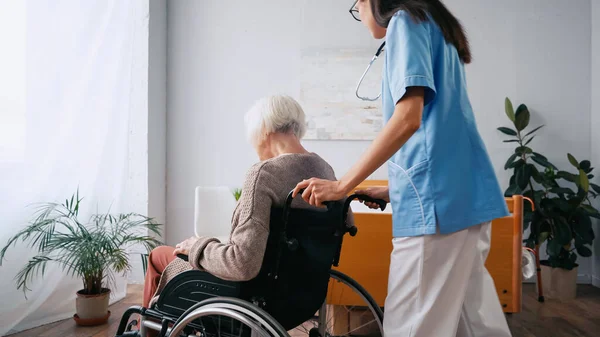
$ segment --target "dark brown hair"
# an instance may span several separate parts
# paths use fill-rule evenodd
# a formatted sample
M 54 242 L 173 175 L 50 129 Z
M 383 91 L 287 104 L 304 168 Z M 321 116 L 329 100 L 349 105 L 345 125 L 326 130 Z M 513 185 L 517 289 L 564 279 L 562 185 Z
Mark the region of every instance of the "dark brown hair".
M 370 0 L 371 8 L 374 18 L 379 25 L 386 28 L 394 14 L 399 10 L 404 10 L 417 22 L 428 21 L 428 13 L 439 27 L 446 41 L 454 45 L 462 62 L 466 64 L 470 63 L 472 59 L 472 55 L 467 37 L 461 24 L 458 20 L 447 8 L 440 0 Z

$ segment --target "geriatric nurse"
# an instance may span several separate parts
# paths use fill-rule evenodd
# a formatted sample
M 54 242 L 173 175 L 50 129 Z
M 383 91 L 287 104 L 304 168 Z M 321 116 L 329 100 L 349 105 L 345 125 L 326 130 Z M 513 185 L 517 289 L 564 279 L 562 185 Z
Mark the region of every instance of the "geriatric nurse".
M 483 142 L 478 132 L 472 108 L 468 98 L 464 65 L 471 62 L 471 53 L 465 33 L 460 23 L 439 0 L 358 0 L 355 4 L 361 20 L 376 39 L 385 38 L 386 48 L 382 88 L 382 104 L 385 126 L 359 161 L 338 182 L 312 178 L 297 184 L 294 194 L 303 189 L 302 198 L 314 206 L 322 206 L 322 202 L 342 199 L 379 167 L 387 162 L 389 187 L 371 188 L 360 192 L 391 202 L 393 217 L 393 248 L 389 273 L 388 292 L 385 303 L 384 334 L 389 337 L 436 337 L 473 336 L 502 337 L 511 335 L 491 277 L 484 265 L 490 246 L 491 220 L 509 215 L 505 201 Z

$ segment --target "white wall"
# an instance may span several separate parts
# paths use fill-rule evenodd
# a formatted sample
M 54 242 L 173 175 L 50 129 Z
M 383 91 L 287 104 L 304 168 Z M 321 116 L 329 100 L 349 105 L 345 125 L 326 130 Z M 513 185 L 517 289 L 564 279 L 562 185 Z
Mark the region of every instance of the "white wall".
M 300 50 L 309 47 L 371 47 L 374 52 L 380 42 L 373 40 L 361 24 L 353 20 L 348 12 L 351 1 L 315 0 L 295 1 L 270 0 L 222 2 L 179 1 L 168 3 L 168 47 L 167 186 L 167 243 L 173 244 L 193 234 L 193 192 L 196 185 L 219 185 L 238 186 L 242 183 L 245 171 L 257 158 L 244 138 L 242 116 L 253 100 L 272 92 L 297 93 Z M 579 158 L 590 157 L 590 130 L 586 124 L 590 119 L 590 1 L 528 0 L 483 1 L 471 0 L 445 0 L 446 4 L 462 21 L 468 32 L 473 49 L 474 63 L 467 67 L 470 94 L 481 132 L 503 186 L 507 185 L 509 174 L 501 168 L 513 149 L 500 141 L 504 139 L 495 128 L 507 124 L 503 109 L 504 96 L 508 96 L 516 103 L 526 102 L 532 112 L 532 123 L 548 125 L 531 145 L 558 165 L 567 167 L 566 153 L 571 152 Z M 317 152 L 332 164 L 338 176 L 344 174 L 370 143 L 362 141 L 305 141 L 308 149 Z M 589 261 L 582 261 L 581 273 L 589 279 L 591 272 Z M 386 179 L 386 170 L 380 169 L 371 178 Z M 360 76 L 363 68 L 350 70 Z
M 166 55 L 167 10 L 166 0 L 152 0 L 148 2 L 147 36 L 143 43 L 146 59 L 140 60 L 134 67 L 139 74 L 141 95 L 144 99 L 143 104 L 136 109 L 135 123 L 131 123 L 129 137 L 129 186 L 130 197 L 136 201 L 130 211 L 146 215 L 155 219 L 158 223 L 165 224 L 166 220 Z M 145 248 L 141 245 L 137 245 L 131 249 L 130 258 L 132 269 L 128 276 L 129 283 L 143 283 L 144 277 L 140 253 L 145 252 Z
M 541 0 L 491 2 L 464 0 L 447 1 L 467 28 L 473 49 L 475 62 L 467 68 L 469 92 L 478 120 L 479 129 L 491 155 L 496 172 L 503 186 L 507 186 L 510 173 L 502 168 L 514 146 L 500 142 L 504 138 L 495 128 L 509 123 L 503 112 L 502 97 L 509 96 L 515 105 L 525 103 L 532 113 L 531 126 L 546 125 L 530 145 L 537 152 L 544 154 L 559 168 L 570 169 L 566 155 L 569 151 L 580 160 L 590 157 L 591 149 L 589 124 L 591 107 L 590 92 L 591 33 L 590 2 L 586 0 L 573 1 Z M 579 282 L 588 284 L 591 280 L 591 260 L 579 257 Z
M 150 0 L 149 5 L 149 39 L 148 82 L 148 131 L 147 135 L 148 143 L 148 213 L 150 217 L 154 217 L 158 223 L 164 224 L 166 220 L 166 122 L 167 86 L 167 0 Z
M 594 166 L 599 167 L 600 157 L 600 129 L 600 0 L 592 0 L 592 8 L 591 12 L 592 22 L 592 56 L 591 61 L 592 73 L 591 112 L 591 148 L 592 154 L 591 159 Z M 594 251 L 592 259 L 593 274 L 592 281 L 594 285 L 600 287 L 600 239 L 596 239 L 594 245 Z M 597 221 L 594 229 L 597 237 L 600 235 L 600 226 Z M 600 173 L 596 171 L 595 183 L 600 185 Z M 595 204 L 600 206 L 600 201 Z
M 129 127 L 128 138 L 128 175 L 125 192 L 125 200 L 129 200 L 128 205 L 128 211 L 146 215 L 148 212 L 148 141 L 147 137 L 148 129 L 148 109 L 149 105 L 148 96 L 148 42 L 149 38 L 148 23 L 148 17 L 144 18 L 142 37 L 138 43 L 141 58 L 136 63 L 132 65 L 132 70 L 135 74 L 134 79 L 137 83 L 135 87 L 135 96 L 141 98 L 132 102 L 133 105 Z M 129 283 L 137 283 L 143 280 L 143 271 L 140 257 L 138 253 L 144 250 L 143 246 L 137 245 L 129 250 L 132 269 L 127 276 Z M 144 7 L 145 13 L 149 13 L 148 3 Z

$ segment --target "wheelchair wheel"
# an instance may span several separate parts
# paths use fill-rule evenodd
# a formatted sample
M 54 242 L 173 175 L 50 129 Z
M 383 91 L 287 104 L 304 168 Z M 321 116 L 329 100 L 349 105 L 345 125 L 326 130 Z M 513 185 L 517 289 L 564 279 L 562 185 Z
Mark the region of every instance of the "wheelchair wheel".
M 176 321 L 167 337 L 193 336 L 213 337 L 287 337 L 289 336 L 283 327 L 277 322 L 266 312 L 248 302 L 238 299 L 232 298 L 216 297 L 201 302 L 191 307 Z
M 300 326 L 289 332 L 291 337 L 332 337 L 355 336 L 383 336 L 383 312 L 374 299 L 368 294 L 366 290 L 350 277 L 336 270 L 331 270 L 327 298 L 324 304 L 314 317 Z

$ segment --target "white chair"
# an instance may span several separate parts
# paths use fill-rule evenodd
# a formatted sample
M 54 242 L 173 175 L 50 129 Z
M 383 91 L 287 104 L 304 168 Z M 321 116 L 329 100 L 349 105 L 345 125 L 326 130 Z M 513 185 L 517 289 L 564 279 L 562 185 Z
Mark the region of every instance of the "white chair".
M 227 187 L 222 186 L 208 187 L 202 187 L 198 186 L 195 190 L 195 214 L 194 218 L 195 232 L 195 236 L 209 236 L 218 238 L 221 242 L 226 243 L 229 238 L 231 227 L 231 219 L 236 205 L 236 201 L 232 191 Z

